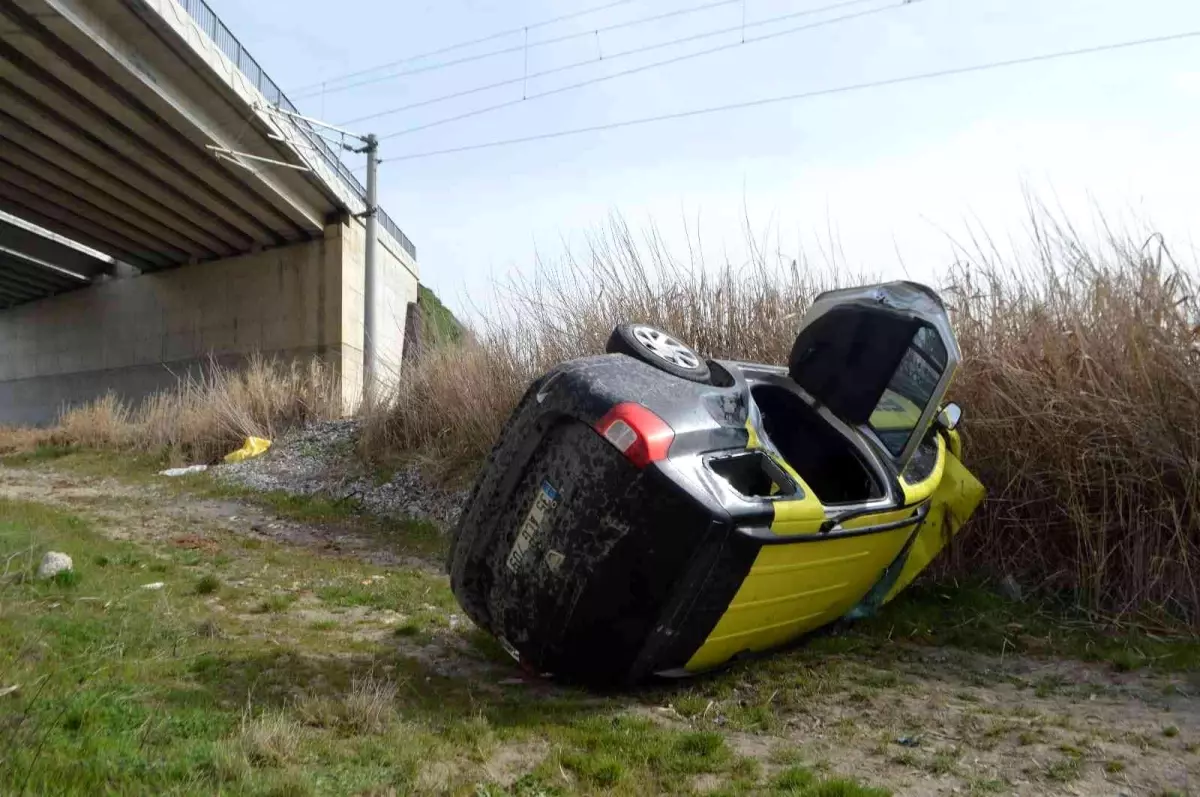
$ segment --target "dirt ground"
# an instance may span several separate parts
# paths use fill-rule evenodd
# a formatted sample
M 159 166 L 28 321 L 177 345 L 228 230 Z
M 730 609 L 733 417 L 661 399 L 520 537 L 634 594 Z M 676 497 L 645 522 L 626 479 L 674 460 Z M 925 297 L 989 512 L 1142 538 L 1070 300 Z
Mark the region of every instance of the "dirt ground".
M 1047 657 L 991 656 L 968 651 L 897 644 L 885 654 L 840 652 L 824 660 L 788 654 L 773 659 L 758 673 L 755 664 L 712 678 L 618 698 L 629 712 L 668 726 L 720 731 L 736 754 L 756 759 L 766 774 L 798 762 L 912 797 L 959 794 L 1064 795 L 1186 795 L 1200 772 L 1200 677 L 1185 673 L 1120 672 L 1110 666 Z M 149 485 L 43 468 L 0 468 L 0 496 L 66 507 L 93 518 L 113 537 L 204 548 L 211 528 L 397 569 L 419 570 L 442 579 L 436 562 L 398 552 L 385 538 L 339 524 L 307 523 L 286 519 L 251 501 L 195 497 L 164 482 Z M 497 690 L 528 690 L 532 696 L 555 696 L 558 686 L 529 680 L 504 664 L 465 653 L 467 631 L 461 622 L 423 646 L 419 657 L 440 674 Z M 546 754 L 546 743 L 527 741 L 498 748 L 486 765 L 497 781 L 512 780 Z M 394 612 L 358 609 L 365 627 L 387 629 L 408 607 L 396 606 Z M 326 619 L 323 610 L 300 599 L 289 610 L 310 623 Z M 706 774 L 687 786 L 694 792 L 719 791 L 722 781 Z

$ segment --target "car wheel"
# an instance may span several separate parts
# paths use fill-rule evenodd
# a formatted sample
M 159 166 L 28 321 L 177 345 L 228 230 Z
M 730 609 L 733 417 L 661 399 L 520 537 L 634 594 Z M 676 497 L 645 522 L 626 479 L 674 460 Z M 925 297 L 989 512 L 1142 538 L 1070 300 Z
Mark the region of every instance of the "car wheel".
M 709 366 L 699 354 L 668 333 L 654 327 L 642 324 L 620 324 L 613 331 L 606 345 L 606 352 L 625 354 L 673 375 L 693 382 L 708 383 L 711 377 Z

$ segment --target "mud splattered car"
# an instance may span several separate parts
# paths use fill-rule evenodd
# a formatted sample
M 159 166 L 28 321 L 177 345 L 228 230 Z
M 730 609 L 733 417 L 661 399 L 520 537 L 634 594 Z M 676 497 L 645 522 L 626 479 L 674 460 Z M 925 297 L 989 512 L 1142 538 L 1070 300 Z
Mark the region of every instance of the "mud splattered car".
M 507 423 L 453 534 L 449 563 L 453 591 L 470 618 L 493 634 L 527 668 L 585 682 L 614 683 L 697 672 L 783 645 L 839 619 L 867 614 L 896 595 L 934 558 L 982 500 L 984 489 L 962 464 L 958 406 L 942 402 L 961 356 L 943 304 L 933 291 L 915 283 L 899 282 L 827 292 L 818 297 L 805 315 L 786 366 L 706 360 L 673 336 L 647 325 L 617 326 L 604 355 L 564 362 L 534 382 Z

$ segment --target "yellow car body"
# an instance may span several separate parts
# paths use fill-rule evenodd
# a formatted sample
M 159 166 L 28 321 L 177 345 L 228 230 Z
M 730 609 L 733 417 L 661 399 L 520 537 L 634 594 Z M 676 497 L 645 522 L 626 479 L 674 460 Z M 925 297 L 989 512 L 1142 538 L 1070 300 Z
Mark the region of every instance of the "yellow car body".
M 893 579 L 886 586 L 875 607 L 888 602 L 907 586 L 941 551 L 983 500 L 986 490 L 953 452 L 962 450 L 957 431 L 948 430 L 936 436 L 937 463 L 925 478 L 911 484 L 901 478 L 905 505 L 847 519 L 844 527 L 851 530 L 883 525 L 925 512 L 925 517 L 914 537 L 912 528 L 904 527 L 868 534 L 822 540 L 821 528 L 827 517 L 823 507 L 810 490 L 802 500 L 776 503 L 772 531 L 781 536 L 796 536 L 796 543 L 763 547 L 723 616 L 686 665 L 688 671 L 702 671 L 717 666 L 742 653 L 767 651 L 790 642 L 847 615 L 881 580 L 880 575 L 909 547 Z M 793 478 L 804 481 L 783 459 L 775 459 Z

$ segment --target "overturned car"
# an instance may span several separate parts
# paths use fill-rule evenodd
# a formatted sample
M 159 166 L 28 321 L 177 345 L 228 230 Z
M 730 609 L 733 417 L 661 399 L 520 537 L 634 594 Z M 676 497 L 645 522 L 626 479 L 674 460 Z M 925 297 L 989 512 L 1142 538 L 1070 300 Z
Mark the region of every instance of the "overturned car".
M 915 283 L 897 282 L 822 293 L 806 313 L 786 366 L 705 360 L 669 334 L 645 325 L 620 325 L 609 340 L 608 354 L 565 362 L 533 382 L 504 428 L 452 536 L 448 563 L 453 591 L 466 612 L 529 669 L 591 683 L 627 683 L 648 677 L 698 672 L 788 643 L 835 620 L 867 614 L 896 595 L 932 560 L 980 503 L 984 489 L 962 464 L 958 406 L 941 402 L 961 356 L 944 307 L 934 291 Z

